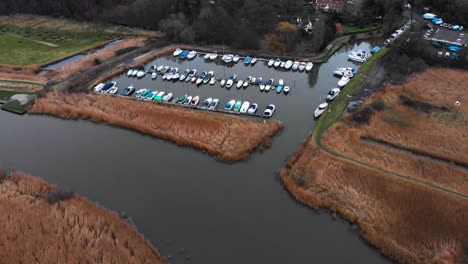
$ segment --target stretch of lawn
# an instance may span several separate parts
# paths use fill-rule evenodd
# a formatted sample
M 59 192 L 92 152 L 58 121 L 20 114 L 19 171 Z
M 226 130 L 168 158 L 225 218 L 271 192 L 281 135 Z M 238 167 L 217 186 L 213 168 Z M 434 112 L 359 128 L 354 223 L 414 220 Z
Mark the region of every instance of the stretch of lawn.
M 0 63 L 10 65 L 25 66 L 39 64 L 46 64 L 74 54 L 87 49 L 91 48 L 100 42 L 105 41 L 105 39 L 97 36 L 82 38 L 56 35 L 46 36 L 38 36 L 26 34 L 22 34 L 17 32 L 2 32 L 0 35 Z M 35 42 L 34 40 L 38 41 L 42 41 L 58 45 L 58 48 Z
M 380 26 L 382 25 L 376 25 L 368 27 L 363 28 L 357 27 L 359 26 L 346 25 L 342 25 L 344 33 L 347 34 L 354 34 L 365 33 L 377 30 L 382 27 Z

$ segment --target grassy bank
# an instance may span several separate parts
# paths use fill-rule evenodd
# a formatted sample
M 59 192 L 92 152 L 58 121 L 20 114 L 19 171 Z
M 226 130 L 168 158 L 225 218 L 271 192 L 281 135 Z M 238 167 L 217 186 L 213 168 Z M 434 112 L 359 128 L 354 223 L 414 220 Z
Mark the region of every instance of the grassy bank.
M 172 141 L 178 144 L 191 146 L 205 151 L 223 160 L 235 161 L 247 158 L 255 150 L 269 146 L 272 137 L 283 128 L 283 124 L 278 121 L 261 122 L 253 121 L 239 117 L 210 112 L 193 110 L 171 105 L 139 101 L 126 98 L 92 94 L 80 93 L 64 94 L 50 93 L 44 98 L 37 99 L 30 113 L 53 115 L 68 119 L 88 119 L 130 129 Z
M 114 213 L 97 206 L 80 196 L 61 191 L 41 180 L 14 171 L 10 178 L 0 179 L 0 222 L 2 233 L 0 240 L 1 249 L 0 258 L 5 263 L 144 263 L 165 263 L 159 253 L 131 226 Z
M 345 35 L 349 35 L 365 33 L 372 32 L 382 28 L 382 25 L 377 25 L 365 28 L 361 28 L 357 26 L 345 25 L 343 25 L 343 30 Z

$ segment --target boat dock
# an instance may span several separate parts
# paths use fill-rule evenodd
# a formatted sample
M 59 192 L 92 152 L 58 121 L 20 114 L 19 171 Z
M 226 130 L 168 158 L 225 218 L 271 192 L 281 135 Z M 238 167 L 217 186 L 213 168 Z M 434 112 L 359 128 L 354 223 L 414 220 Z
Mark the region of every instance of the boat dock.
M 243 113 L 234 111 L 230 111 L 222 109 L 217 109 L 219 108 L 214 109 L 206 108 L 199 105 L 192 105 L 182 104 L 170 102 L 162 102 L 151 100 L 147 100 L 138 98 L 131 96 L 125 96 L 118 94 L 98 93 L 94 94 L 101 95 L 115 97 L 119 97 L 131 100 L 136 100 L 145 102 L 150 103 L 155 103 L 165 105 L 170 105 L 188 108 L 196 110 L 211 112 L 215 112 L 219 113 L 235 115 L 247 116 L 257 118 L 263 118 L 261 114 L 255 114 Z

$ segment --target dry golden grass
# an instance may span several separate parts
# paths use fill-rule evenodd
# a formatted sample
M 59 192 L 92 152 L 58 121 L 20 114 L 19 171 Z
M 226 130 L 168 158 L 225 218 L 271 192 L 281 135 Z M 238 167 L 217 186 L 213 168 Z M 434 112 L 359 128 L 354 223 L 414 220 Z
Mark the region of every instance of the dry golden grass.
M 14 171 L 11 178 L 0 181 L 0 227 L 2 234 L 0 238 L 0 262 L 5 263 L 165 263 L 159 253 L 132 227 L 127 223 L 121 220 L 116 214 L 99 207 L 82 197 L 76 195 L 69 199 L 52 204 L 48 203 L 47 198 L 48 192 L 57 188 L 37 179 Z
M 325 207 L 338 212 L 351 221 L 359 224 L 363 236 L 386 255 L 402 263 L 461 263 L 462 249 L 462 241 L 468 239 L 468 200 L 455 195 L 367 167 L 331 155 L 317 148 L 311 136 L 308 140 L 288 163 L 289 169 L 281 173 L 282 180 L 288 190 L 300 201 L 312 207 Z M 405 96 L 441 107 L 445 106 L 455 112 L 454 107 L 446 105 L 455 98 L 465 99 L 466 95 L 452 87 L 462 86 L 468 73 L 450 70 L 430 70 L 420 75 L 412 77 L 404 86 L 387 86 L 386 91 L 375 94 L 364 104 L 369 105 L 375 101 L 384 101 L 386 105 L 384 111 L 376 112 L 368 124 L 356 125 L 349 116 L 328 130 L 321 141 L 324 146 L 347 157 L 393 172 L 418 178 L 468 195 L 468 171 L 463 167 L 429 158 L 425 154 L 466 164 L 468 160 L 468 130 L 465 123 L 442 123 L 430 113 L 424 113 L 403 105 L 399 99 L 403 92 Z M 361 138 L 373 138 L 423 154 L 421 156 L 393 147 L 365 142 Z M 445 84 L 440 75 L 453 79 Z M 423 94 L 427 88 L 431 96 Z M 461 110 L 466 115 L 466 107 Z M 443 98 L 446 93 L 450 99 Z
M 186 109 L 181 107 L 151 102 L 144 102 L 126 98 L 82 93 L 61 94 L 55 93 L 49 93 L 46 97 L 37 100 L 29 113 L 48 114 L 68 119 L 88 119 L 134 130 L 147 134 L 173 141 L 181 145 L 189 145 L 207 152 L 223 160 L 240 160 L 249 156 L 251 152 L 258 148 L 262 148 L 268 146 L 273 135 L 282 129 L 283 125 L 278 120 L 265 123 L 252 121 L 243 118 L 216 113 Z
M 26 92 L 36 92 L 41 90 L 44 88 L 40 85 L 23 83 L 20 83 L 4 81 L 0 81 L 0 88 L 3 90 L 8 90 Z
M 283 183 L 296 199 L 313 208 L 322 207 L 328 208 L 341 214 L 352 222 L 356 223 L 360 226 L 363 237 L 380 250 L 385 255 L 401 263 L 460 263 L 462 241 L 468 237 L 468 201 L 457 197 L 447 195 L 424 186 L 410 182 L 340 160 L 326 154 L 315 147 L 309 140 L 290 162 L 291 167 L 287 172 L 283 172 L 281 176 Z
M 47 78 L 44 76 L 39 76 L 35 73 L 39 71 L 39 70 L 41 66 L 39 65 L 34 65 L 25 67 L 21 67 L 9 65 L 4 65 L 0 64 L 0 79 L 3 80 L 19 80 L 35 82 L 44 84 L 47 82 Z

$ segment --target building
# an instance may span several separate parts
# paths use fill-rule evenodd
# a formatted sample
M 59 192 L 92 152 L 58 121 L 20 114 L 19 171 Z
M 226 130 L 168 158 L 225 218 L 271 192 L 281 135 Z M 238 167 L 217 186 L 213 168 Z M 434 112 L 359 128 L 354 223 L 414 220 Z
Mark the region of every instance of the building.
M 345 0 L 316 0 L 315 6 L 317 10 L 319 9 L 328 12 L 341 12 L 343 9 L 343 5 L 344 7 Z
M 446 45 L 455 45 L 464 47 L 468 47 L 468 35 L 461 31 L 456 31 L 442 28 L 438 28 L 433 35 L 429 38 L 431 41 L 435 41 Z

